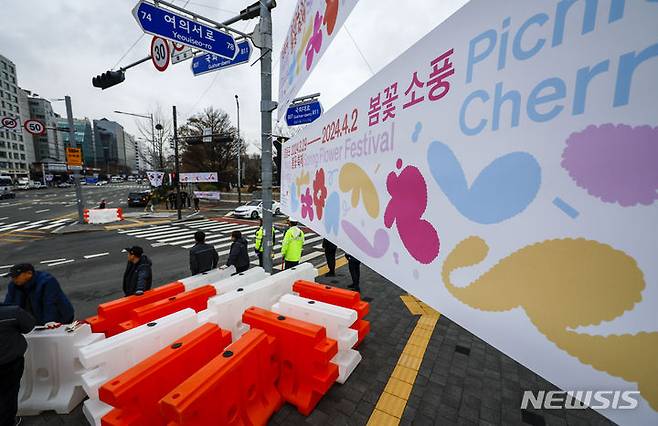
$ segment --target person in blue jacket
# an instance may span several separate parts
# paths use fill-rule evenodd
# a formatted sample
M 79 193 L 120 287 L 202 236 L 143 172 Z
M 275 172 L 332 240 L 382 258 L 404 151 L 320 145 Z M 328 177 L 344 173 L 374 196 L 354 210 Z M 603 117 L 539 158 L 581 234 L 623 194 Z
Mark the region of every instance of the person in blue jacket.
M 30 263 L 21 263 L 11 267 L 8 274 L 11 279 L 4 302 L 6 304 L 19 306 L 34 317 L 37 325 L 56 326 L 62 324 L 71 324 L 74 319 L 74 308 L 62 290 L 57 280 L 49 272 L 36 271 Z

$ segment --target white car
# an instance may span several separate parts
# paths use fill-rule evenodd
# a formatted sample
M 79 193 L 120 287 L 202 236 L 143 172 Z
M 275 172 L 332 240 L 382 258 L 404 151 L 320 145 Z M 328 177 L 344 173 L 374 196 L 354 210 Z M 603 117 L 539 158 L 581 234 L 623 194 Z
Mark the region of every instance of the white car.
M 246 218 L 257 219 L 262 217 L 262 200 L 254 200 L 250 202 L 235 209 L 233 216 L 237 217 Z M 272 200 L 272 210 L 275 216 L 280 214 L 280 204 L 276 201 Z
M 96 186 L 100 186 L 107 185 L 108 183 L 108 182 L 104 180 L 100 180 L 95 183 Z

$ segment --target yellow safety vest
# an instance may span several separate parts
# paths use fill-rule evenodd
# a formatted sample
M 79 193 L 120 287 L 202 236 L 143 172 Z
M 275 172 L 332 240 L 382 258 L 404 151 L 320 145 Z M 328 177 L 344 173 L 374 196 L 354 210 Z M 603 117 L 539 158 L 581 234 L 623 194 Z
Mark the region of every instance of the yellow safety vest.
M 300 260 L 304 243 L 304 233 L 297 226 L 293 226 L 286 231 L 282 244 L 281 253 L 284 260 L 294 262 Z
M 262 253 L 264 251 L 264 247 L 262 243 L 263 238 L 264 234 L 264 230 L 262 226 L 259 228 L 255 234 L 255 250 Z M 274 244 L 275 229 L 276 228 L 272 227 L 272 240 Z

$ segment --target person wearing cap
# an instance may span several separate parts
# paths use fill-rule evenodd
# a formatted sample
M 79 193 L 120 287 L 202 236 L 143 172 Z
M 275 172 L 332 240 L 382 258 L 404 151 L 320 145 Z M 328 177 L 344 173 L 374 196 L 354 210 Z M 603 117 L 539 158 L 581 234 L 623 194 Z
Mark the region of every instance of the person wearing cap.
M 7 292 L 4 303 L 18 306 L 25 310 L 35 318 L 37 325 L 45 325 L 51 327 L 55 327 L 62 324 L 70 324 L 74 319 L 74 308 L 64 293 L 55 277 L 48 272 L 36 271 L 30 263 L 21 263 L 11 267 L 8 274 L 11 279 Z
M 226 265 L 226 267 L 234 265 L 236 269 L 236 274 L 246 271 L 249 267 L 249 256 L 247 248 L 248 244 L 240 231 L 236 230 L 231 235 L 232 243 Z
M 190 268 L 192 275 L 194 275 L 208 271 L 217 267 L 219 256 L 214 246 L 205 243 L 206 234 L 202 231 L 198 231 L 194 234 L 195 244 L 189 251 L 190 261 Z
M 300 260 L 304 243 L 304 232 L 297 226 L 298 222 L 294 220 L 289 220 L 290 227 L 285 231 L 281 249 L 281 254 L 284 261 L 284 270 L 298 265 Z
M 151 289 L 152 281 L 152 264 L 149 258 L 143 253 L 143 249 L 139 245 L 124 249 L 128 254 L 127 258 L 128 262 L 123 277 L 123 289 L 125 296 L 136 295 L 142 295 L 146 291 Z
M 27 342 L 23 335 L 30 332 L 36 324 L 35 318 L 19 306 L 0 304 L 0 425 L 13 425 L 18 424 L 16 417 L 18 406 L 18 397 L 20 386 L 20 382 L 24 369 L 24 355 L 27 349 Z

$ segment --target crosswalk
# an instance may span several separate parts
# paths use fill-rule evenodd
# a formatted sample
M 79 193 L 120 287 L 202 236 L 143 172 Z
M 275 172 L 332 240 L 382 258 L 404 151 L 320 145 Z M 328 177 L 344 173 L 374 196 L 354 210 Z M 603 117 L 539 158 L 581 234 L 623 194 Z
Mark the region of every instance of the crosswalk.
M 170 246 L 188 249 L 194 246 L 194 235 L 199 229 L 206 233 L 206 243 L 214 245 L 219 255 L 221 264 L 223 256 L 228 256 L 232 242 L 230 234 L 234 231 L 239 230 L 248 242 L 248 250 L 252 265 L 258 265 L 258 260 L 254 248 L 254 239 L 258 226 L 256 222 L 236 222 L 201 219 L 184 223 L 150 226 L 117 231 L 121 234 L 135 238 L 143 239 L 153 247 Z M 320 243 L 323 237 L 308 230 L 305 234 L 305 242 L 301 262 L 321 260 L 324 253 Z M 283 239 L 283 231 L 278 228 L 275 232 L 275 245 L 273 249 L 274 255 L 273 260 L 275 265 L 282 263 L 281 248 L 281 243 Z
M 76 222 L 76 219 L 68 218 L 62 219 L 48 219 L 32 221 L 23 220 L 25 221 L 5 222 L 0 221 L 0 234 L 17 232 L 29 230 L 50 230 Z
M 36 220 L 30 221 L 26 220 L 16 221 L 4 221 L 8 217 L 2 217 L 0 221 L 0 244 L 17 244 L 29 241 L 41 239 L 45 238 L 52 232 L 58 228 L 68 225 L 76 221 L 73 219 L 54 219 Z

